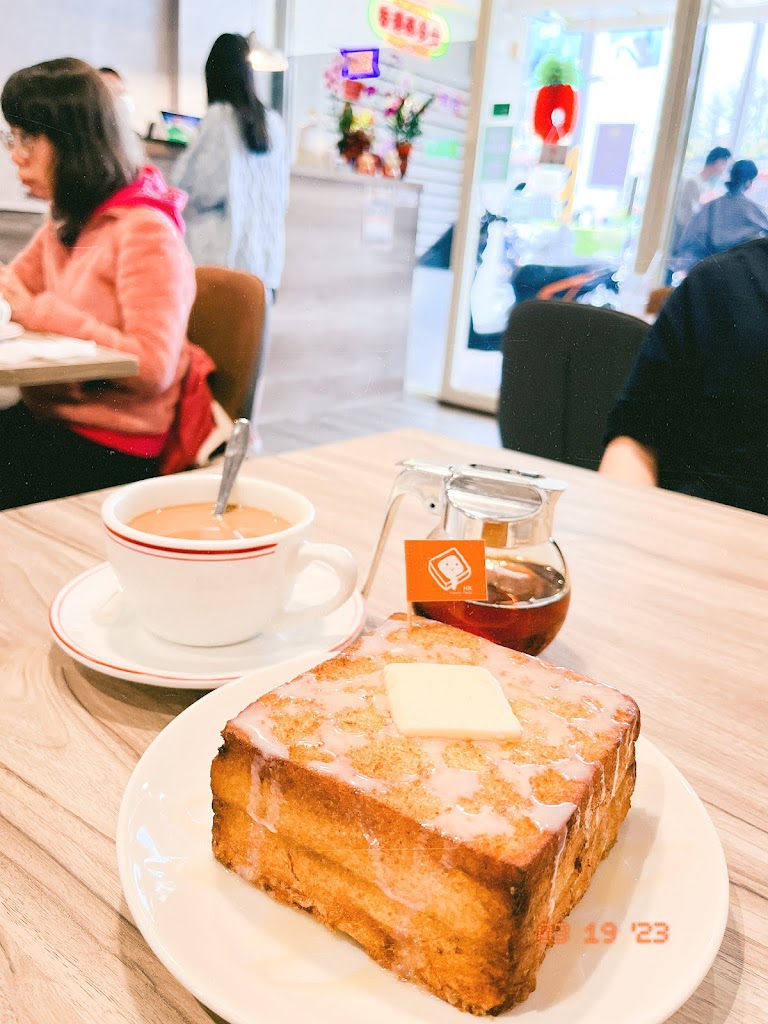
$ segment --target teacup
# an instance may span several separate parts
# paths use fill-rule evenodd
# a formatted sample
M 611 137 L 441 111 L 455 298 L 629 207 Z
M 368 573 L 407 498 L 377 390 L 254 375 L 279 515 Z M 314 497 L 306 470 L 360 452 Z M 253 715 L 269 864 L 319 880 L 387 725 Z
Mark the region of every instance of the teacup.
M 164 639 L 185 645 L 206 647 L 228 645 L 249 639 L 261 633 L 281 631 L 327 615 L 350 597 L 357 582 L 357 568 L 351 554 L 339 545 L 311 543 L 309 539 L 315 516 L 315 508 L 303 495 L 286 487 L 261 480 L 238 477 L 229 502 L 267 510 L 288 521 L 292 525 L 275 533 L 251 538 L 213 541 L 170 538 L 135 529 L 128 524 L 137 516 L 154 509 L 199 502 L 215 503 L 221 477 L 213 474 L 181 474 L 142 481 L 125 486 L 108 497 L 102 505 L 102 519 L 107 535 L 107 555 L 123 592 L 125 602 L 146 629 Z M 299 609 L 286 609 L 302 570 L 315 561 L 329 566 L 337 576 L 338 586 L 332 597 Z
M 11 305 L 0 295 L 0 329 L 10 323 L 12 314 Z

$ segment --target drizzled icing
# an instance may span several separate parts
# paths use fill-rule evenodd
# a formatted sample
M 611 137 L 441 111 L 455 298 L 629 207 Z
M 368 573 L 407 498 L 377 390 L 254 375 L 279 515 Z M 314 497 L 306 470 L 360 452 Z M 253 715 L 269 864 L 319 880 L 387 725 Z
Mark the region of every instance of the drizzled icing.
M 548 909 L 548 918 L 550 921 L 554 918 L 557 890 L 557 877 L 561 859 L 565 848 L 567 837 L 567 833 L 564 828 L 559 836 L 554 867 L 551 880 Z
M 492 840 L 498 850 L 509 844 L 512 851 L 520 821 L 541 836 L 559 835 L 554 875 L 565 844 L 566 824 L 579 813 L 577 801 L 589 790 L 583 825 L 590 830 L 595 806 L 617 789 L 621 775 L 622 740 L 633 725 L 636 712 L 633 702 L 616 690 L 473 637 L 473 649 L 410 642 L 404 622 L 391 619 L 375 632 L 364 637 L 353 654 L 362 674 L 330 680 L 308 671 L 245 709 L 232 723 L 246 734 L 264 758 L 299 758 L 311 770 L 337 779 L 411 816 L 415 800 L 422 826 L 467 843 L 483 838 Z M 481 665 L 495 676 L 524 730 L 520 741 L 403 738 L 392 721 L 380 670 L 391 660 Z M 607 781 L 601 758 L 619 747 L 613 778 Z

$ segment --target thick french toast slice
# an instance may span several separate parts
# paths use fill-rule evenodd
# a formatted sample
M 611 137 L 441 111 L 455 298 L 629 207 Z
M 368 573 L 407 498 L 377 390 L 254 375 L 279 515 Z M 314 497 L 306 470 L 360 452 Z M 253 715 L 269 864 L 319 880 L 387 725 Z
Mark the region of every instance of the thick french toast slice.
M 416 618 L 409 630 L 404 616 L 395 616 L 342 654 L 261 697 L 225 726 L 222 746 L 212 766 L 214 853 L 218 860 L 281 901 L 307 910 L 328 926 L 352 936 L 374 960 L 456 1006 L 476 1014 L 499 1013 L 530 995 L 553 929 L 583 895 L 596 868 L 609 849 L 628 810 L 635 779 L 634 741 L 640 728 L 636 703 L 616 690 L 442 624 Z M 484 665 L 495 675 L 524 730 L 517 741 L 406 738 L 396 731 L 380 670 L 393 661 Z

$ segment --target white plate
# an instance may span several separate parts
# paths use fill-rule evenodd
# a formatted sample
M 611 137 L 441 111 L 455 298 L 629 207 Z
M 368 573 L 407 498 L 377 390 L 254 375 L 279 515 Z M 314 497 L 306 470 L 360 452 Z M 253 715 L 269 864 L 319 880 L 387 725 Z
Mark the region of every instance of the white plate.
M 464 1024 L 472 1018 L 377 966 L 353 943 L 334 934 L 302 912 L 278 904 L 218 864 L 211 854 L 211 805 L 209 770 L 225 723 L 259 695 L 287 679 L 284 671 L 270 669 L 210 694 L 184 711 L 153 741 L 134 770 L 122 801 L 117 832 L 117 853 L 122 888 L 136 924 L 159 959 L 195 997 L 232 1024 L 293 1024 L 304 1019 L 316 1024 Z M 614 848 L 599 868 L 587 894 L 569 918 L 570 940 L 551 949 L 539 973 L 537 990 L 527 1001 L 503 1016 L 529 1024 L 661 1024 L 698 988 L 719 950 L 728 914 L 728 874 L 718 835 L 700 800 L 672 764 L 646 739 L 637 744 L 638 779 L 632 807 Z M 670 938 L 664 943 L 637 943 L 646 932 L 631 928 L 634 922 L 665 923 Z M 608 921 L 616 924 L 620 932 L 614 944 L 589 944 L 584 940 Z M 647 937 L 662 937 L 658 926 Z
M 15 322 L 11 321 L 5 324 L 0 324 L 0 341 L 14 339 L 22 336 L 25 332 L 25 328 Z
M 119 586 L 110 564 L 102 563 L 69 582 L 53 600 L 49 610 L 49 621 L 55 640 L 62 649 L 82 665 L 121 679 L 153 685 L 192 689 L 212 689 L 233 681 L 246 673 L 302 662 L 294 674 L 322 660 L 352 641 L 363 628 L 366 603 L 357 591 L 342 606 L 327 616 L 291 632 L 260 636 L 241 643 L 221 647 L 197 648 L 176 644 L 154 636 L 138 623 L 124 604 Z M 294 599 L 298 605 L 314 602 L 333 591 L 337 577 L 327 566 L 316 563 L 307 568 L 299 578 Z

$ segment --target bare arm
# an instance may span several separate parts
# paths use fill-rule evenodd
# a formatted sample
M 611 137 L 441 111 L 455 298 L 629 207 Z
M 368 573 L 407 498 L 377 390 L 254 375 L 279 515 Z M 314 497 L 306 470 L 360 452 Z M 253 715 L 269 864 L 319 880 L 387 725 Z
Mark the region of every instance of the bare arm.
M 627 436 L 617 436 L 607 445 L 599 467 L 599 473 L 624 481 L 649 486 L 656 486 L 658 482 L 658 467 L 656 453 L 653 449 Z

